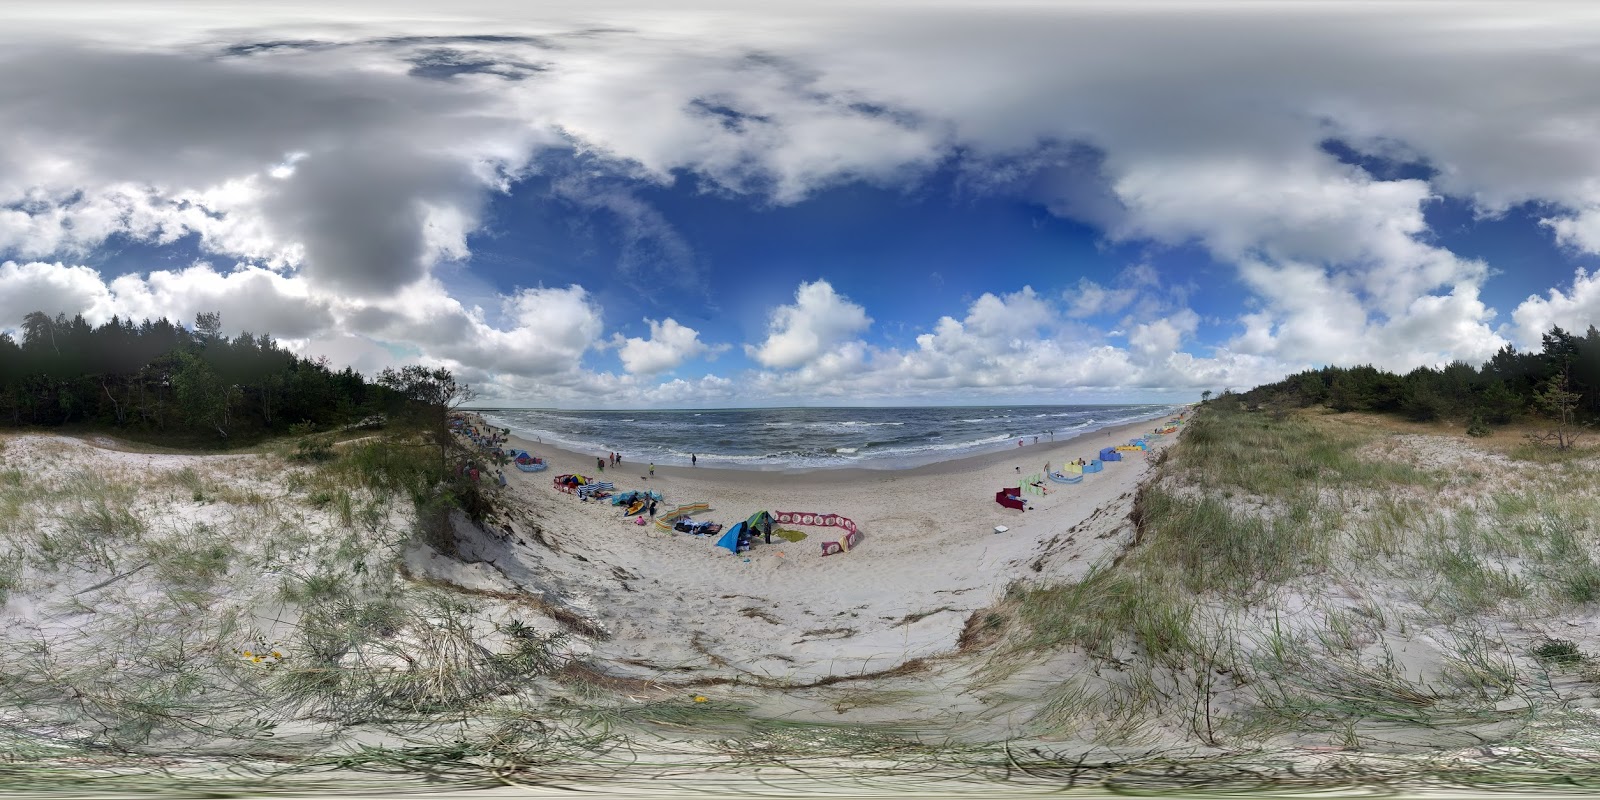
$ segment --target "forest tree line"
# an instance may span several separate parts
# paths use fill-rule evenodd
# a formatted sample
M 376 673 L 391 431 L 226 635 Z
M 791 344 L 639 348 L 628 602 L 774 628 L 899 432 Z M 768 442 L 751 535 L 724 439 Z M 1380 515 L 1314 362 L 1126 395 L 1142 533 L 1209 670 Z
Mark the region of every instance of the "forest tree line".
M 163 436 L 236 442 L 290 431 L 291 427 L 325 429 L 350 424 L 372 415 L 402 412 L 431 398 L 414 396 L 418 375 L 449 379 L 448 371 L 409 367 L 400 374 L 389 370 L 373 382 L 348 367 L 335 372 L 325 358 L 309 359 L 292 353 L 267 334 L 242 333 L 231 338 L 222 334 L 220 314 L 201 313 L 189 329 L 166 319 L 139 322 L 115 317 L 99 326 L 90 325 L 81 315 L 70 318 L 36 312 L 26 315 L 18 339 L 0 331 L 0 427 L 83 427 L 138 431 Z
M 1337 411 L 1365 411 L 1400 414 L 1414 421 L 1465 419 L 1480 432 L 1485 425 L 1504 425 L 1523 417 L 1548 418 L 1560 413 L 1551 407 L 1552 390 L 1570 395 L 1569 408 L 1580 420 L 1600 419 L 1600 331 L 1591 325 L 1582 337 L 1557 327 L 1542 336 L 1541 350 L 1522 352 L 1508 344 L 1478 368 L 1458 360 L 1442 368 L 1420 367 L 1401 376 L 1372 366 L 1326 367 L 1292 375 L 1279 382 L 1263 385 L 1237 396 L 1249 405 L 1304 407 L 1322 405 Z

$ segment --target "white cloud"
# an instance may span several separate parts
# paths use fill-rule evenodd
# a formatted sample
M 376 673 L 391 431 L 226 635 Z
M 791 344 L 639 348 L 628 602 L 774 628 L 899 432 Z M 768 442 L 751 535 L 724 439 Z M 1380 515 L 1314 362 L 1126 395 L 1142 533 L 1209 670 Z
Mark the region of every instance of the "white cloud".
M 1138 275 L 1083 280 L 1064 298 L 989 294 L 902 352 L 862 342 L 872 319 L 823 280 L 804 285 L 747 353 L 761 366 L 838 386 L 888 387 L 1178 383 L 1305 364 L 1371 362 L 1398 368 L 1487 353 L 1510 336 L 1527 344 L 1552 323 L 1580 329 L 1598 313 L 1592 276 L 1521 303 L 1505 330 L 1482 299 L 1493 266 L 1454 254 L 1434 241 L 1422 210 L 1441 193 L 1472 200 L 1483 214 L 1531 199 L 1548 204 L 1551 235 L 1568 247 L 1600 253 L 1600 63 L 1589 57 L 1600 38 L 1593 12 L 1571 5 L 1463 6 L 1394 2 L 1377 11 L 1330 6 L 1239 15 L 1220 5 L 1180 15 L 1072 8 L 859 8 L 823 3 L 781 9 L 689 8 L 644 15 L 637 6 L 543 6 L 533 15 L 471 0 L 442 9 L 403 1 L 380 10 L 340 4 L 292 15 L 265 9 L 121 10 L 116 15 L 31 11 L 2 34 L 0 101 L 0 255 L 18 260 L 0 269 L 0 325 L 34 307 L 189 317 L 199 308 L 306 342 L 382 343 L 485 374 L 666 397 L 715 387 L 671 381 L 653 389 L 637 379 L 680 365 L 699 340 L 667 326 L 618 347 L 627 374 L 603 379 L 574 370 L 602 338 L 602 311 L 582 287 L 527 290 L 508 297 L 496 323 L 447 295 L 432 273 L 436 261 L 468 259 L 487 197 L 537 169 L 543 148 L 573 147 L 584 155 L 582 176 L 552 176 L 570 200 L 624 222 L 624 265 L 699 284 L 694 250 L 630 189 L 691 175 L 709 190 L 760 203 L 789 203 L 847 181 L 901 186 L 939 164 L 954 164 L 969 191 L 1012 193 L 1127 242 L 1195 243 L 1232 268 L 1241 304 L 1232 338 L 1208 357 L 1188 355 L 1202 329 L 1178 294 Z M 229 272 L 197 267 L 106 281 L 71 263 L 117 237 L 164 244 L 192 234 L 215 262 L 255 264 Z M 1337 161 L 1320 148 L 1332 136 L 1363 152 L 1427 162 L 1427 179 L 1386 180 Z M 1121 313 L 1129 348 L 1110 348 L 1071 321 Z M 489 65 L 448 79 L 413 73 L 428 63 Z M 500 39 L 451 41 L 405 40 L 404 33 L 504 35 Z M 568 35 L 614 22 L 628 29 Z
M 1545 218 L 1541 222 L 1552 230 L 1559 243 L 1589 253 L 1600 253 L 1600 207 L 1589 207 L 1569 216 Z
M 1515 326 L 1512 332 L 1518 345 L 1526 349 L 1538 349 L 1541 345 L 1541 337 L 1553 327 L 1559 326 L 1570 332 L 1583 333 L 1590 325 L 1600 325 L 1600 271 L 1592 273 L 1579 268 L 1570 287 L 1565 291 L 1558 287 L 1550 289 L 1546 297 L 1530 296 L 1511 313 Z
M 0 329 L 18 329 L 25 315 L 38 310 L 52 317 L 63 313 L 70 317 L 80 313 L 92 321 L 99 322 L 110 317 L 111 298 L 98 273 L 89 267 L 37 262 L 23 263 L 8 261 L 0 265 Z
M 868 328 L 872 321 L 861 306 L 836 293 L 831 284 L 824 279 L 799 285 L 793 304 L 780 306 L 773 310 L 768 335 L 760 345 L 745 345 L 746 353 L 762 365 L 773 369 L 790 369 L 808 364 L 827 354 L 829 350 Z
M 650 339 L 634 337 L 623 339 L 619 334 L 616 338 L 619 348 L 618 354 L 625 370 L 631 374 L 640 375 L 652 375 L 672 370 L 687 360 L 709 352 L 710 348 L 699 340 L 699 333 L 694 329 L 682 325 L 671 317 L 661 321 L 646 320 L 650 330 Z

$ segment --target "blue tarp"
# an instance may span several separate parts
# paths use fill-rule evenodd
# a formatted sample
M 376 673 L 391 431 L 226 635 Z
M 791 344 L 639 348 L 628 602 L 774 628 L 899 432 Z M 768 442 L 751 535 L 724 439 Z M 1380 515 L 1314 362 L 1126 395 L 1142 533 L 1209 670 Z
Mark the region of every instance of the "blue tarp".
M 1113 448 L 1105 448 L 1099 453 L 1099 458 L 1102 462 L 1113 461 L 1118 461 L 1122 460 L 1120 453 Z
M 736 554 L 739 552 L 738 547 L 738 543 L 741 536 L 746 529 L 746 522 L 742 521 L 730 527 L 715 543 L 715 546 L 726 548 L 731 552 Z

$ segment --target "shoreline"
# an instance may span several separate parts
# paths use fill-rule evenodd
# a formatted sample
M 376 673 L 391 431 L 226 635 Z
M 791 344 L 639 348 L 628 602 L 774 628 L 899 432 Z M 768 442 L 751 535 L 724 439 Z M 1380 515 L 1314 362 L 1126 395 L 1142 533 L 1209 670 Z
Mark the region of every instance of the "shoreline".
M 908 478 L 957 475 L 989 470 L 998 465 L 1021 466 L 1021 477 L 1041 470 L 1046 461 L 1054 467 L 1076 458 L 1094 459 L 1101 447 L 1119 445 L 1150 431 L 1151 423 L 1159 417 L 1100 429 L 1055 442 L 1043 441 L 1001 451 L 971 454 L 915 466 L 899 467 L 790 467 L 775 469 L 665 465 L 655 464 L 656 478 L 697 478 L 720 483 L 754 482 L 766 484 L 799 481 L 809 484 L 854 483 Z M 589 461 L 604 454 L 584 454 L 551 444 L 532 441 L 513 433 L 507 439 L 508 446 L 526 450 L 550 463 L 550 469 L 532 475 L 575 473 L 594 478 L 617 475 L 626 477 L 648 471 L 649 464 L 629 461 L 624 452 L 624 461 L 601 472 Z
M 648 681 L 730 680 L 792 685 L 871 673 L 958 651 L 972 616 L 1000 601 L 1015 580 L 1072 580 L 1125 545 L 1133 533 L 1123 511 L 1174 435 L 1154 437 L 1150 452 L 1132 452 L 1076 484 L 1056 484 L 1041 474 L 1046 460 L 1054 467 L 1139 436 L 1165 417 L 1154 417 L 1075 436 L 899 469 L 799 468 L 783 471 L 659 464 L 651 477 L 648 462 L 595 469 L 603 453 L 584 454 L 511 436 L 506 443 L 545 459 L 549 468 L 532 474 L 506 466 L 507 537 L 472 540 L 457 563 L 414 550 L 408 562 L 414 572 L 475 590 L 535 594 L 554 599 L 584 623 L 607 631 L 590 652 L 620 678 Z M 652 489 L 663 495 L 658 515 L 688 504 L 707 504 L 694 518 L 730 527 L 760 511 L 847 518 L 864 536 L 847 551 L 826 555 L 821 543 L 838 541 L 844 530 L 796 522 L 777 525 L 802 538 L 754 542 L 737 553 L 713 545 L 717 538 L 659 529 L 644 514 L 629 517 L 605 500 L 589 503 L 551 487 L 552 477 L 572 473 L 613 484 L 615 493 Z M 997 490 L 1020 487 L 1027 511 L 996 504 Z
M 1092 458 L 1105 443 L 1119 444 L 1150 431 L 1156 421 L 1186 412 L 1193 404 L 1187 404 L 1166 413 L 1077 433 L 1054 441 L 1042 440 L 1035 444 L 965 453 L 929 461 L 918 459 L 881 459 L 882 466 L 853 465 L 845 466 L 697 466 L 656 463 L 657 475 L 699 475 L 732 479 L 736 476 L 766 475 L 787 480 L 819 475 L 829 475 L 841 479 L 861 480 L 893 475 L 910 477 L 962 473 L 1015 459 L 1026 475 L 1031 471 L 1028 464 L 1040 469 L 1047 460 L 1054 467 L 1074 458 Z M 507 440 L 509 446 L 526 450 L 555 464 L 542 450 L 561 455 L 564 463 L 578 464 L 576 473 L 596 477 L 594 465 L 582 466 L 586 458 L 606 457 L 605 451 L 588 454 L 569 447 L 523 436 L 512 428 Z M 634 461 L 623 450 L 624 462 L 616 468 L 607 463 L 607 475 L 613 470 L 647 469 L 649 461 Z M 485 427 L 496 428 L 477 410 L 460 411 L 482 422 Z M 1097 444 L 1091 453 L 1080 452 L 1085 442 Z

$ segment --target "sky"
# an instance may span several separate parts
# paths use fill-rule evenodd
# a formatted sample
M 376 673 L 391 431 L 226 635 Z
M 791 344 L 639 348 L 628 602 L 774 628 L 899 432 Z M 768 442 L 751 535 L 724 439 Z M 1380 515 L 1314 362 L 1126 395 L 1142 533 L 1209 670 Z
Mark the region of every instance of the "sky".
M 620 408 L 1189 401 L 1325 365 L 1373 364 L 1393 371 L 1485 360 L 1505 345 L 1535 349 L 1551 325 L 1583 331 L 1600 316 L 1600 8 L 1577 3 L 1071 2 L 540 3 L 343 0 L 255 5 L 175 0 L 154 4 L 11 0 L 0 11 L 0 331 L 16 330 L 27 313 L 185 320 L 217 310 L 226 332 L 269 333 L 295 351 L 368 373 L 411 363 L 448 367 L 490 406 Z

